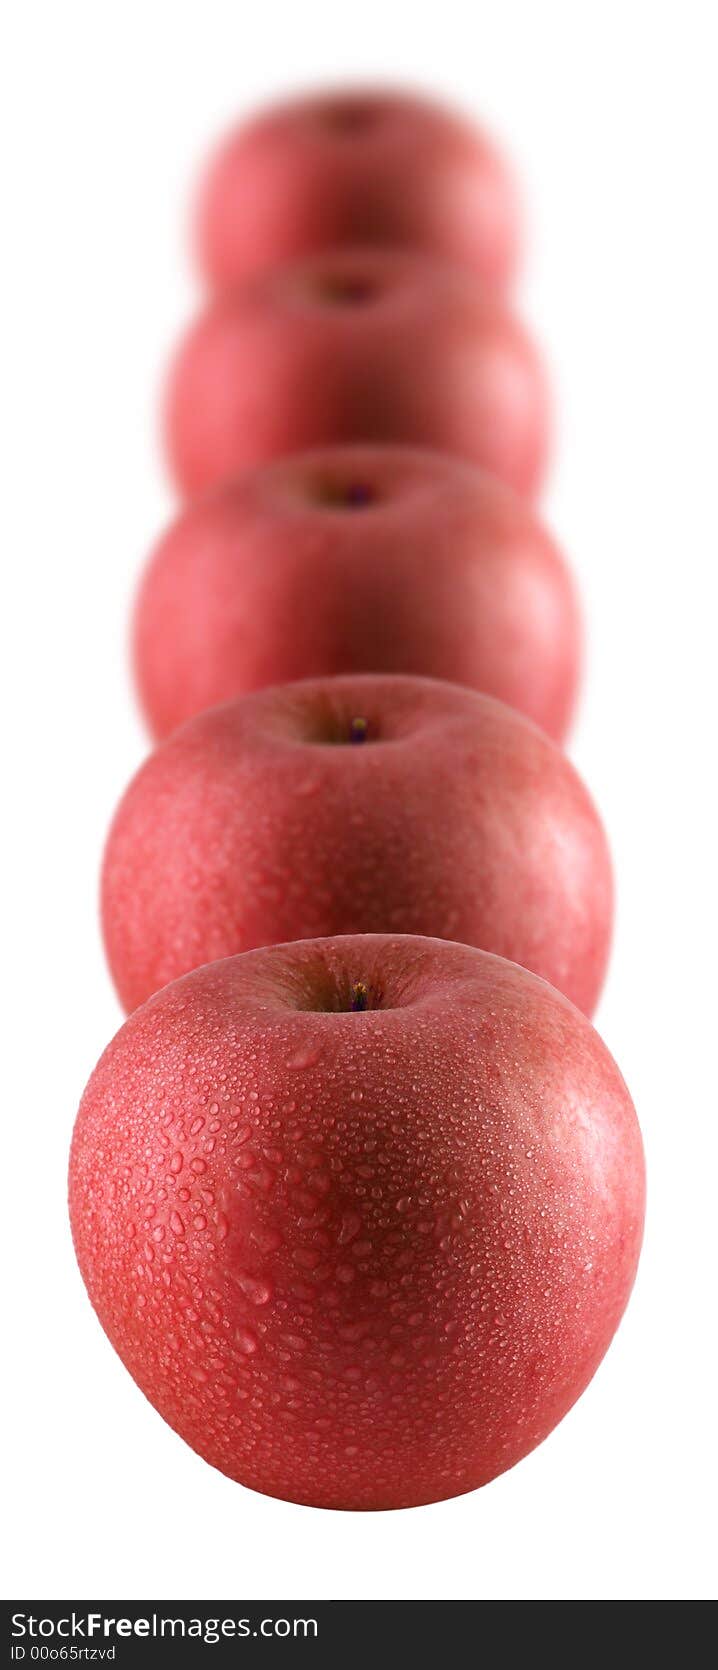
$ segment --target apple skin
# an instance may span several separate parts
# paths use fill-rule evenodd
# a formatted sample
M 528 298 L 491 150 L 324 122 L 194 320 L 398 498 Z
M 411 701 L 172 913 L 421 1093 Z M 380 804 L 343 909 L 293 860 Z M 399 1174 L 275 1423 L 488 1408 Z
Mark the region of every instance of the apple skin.
M 283 454 L 334 444 L 402 442 L 453 453 L 486 468 L 527 497 L 538 491 L 547 451 L 548 399 L 542 365 L 527 335 L 502 303 L 486 294 L 467 271 L 413 253 L 364 249 L 328 251 L 305 263 L 272 267 L 210 302 L 186 334 L 171 369 L 166 393 L 165 422 L 168 456 L 177 484 L 188 495 L 197 494 L 246 469 Z
M 81 1100 L 70 1160 L 70 1215 L 79 1266 L 98 1318 L 129 1372 L 161 1415 L 207 1461 L 245 1486 L 292 1501 L 332 1509 L 386 1509 L 419 1505 L 475 1489 L 510 1467 L 545 1438 L 586 1387 L 609 1344 L 630 1294 L 641 1244 L 645 1175 L 639 1129 L 625 1083 L 591 1024 L 551 987 L 512 963 L 448 942 L 369 935 L 267 948 L 204 967 L 167 987 L 130 1018 L 104 1053 Z M 348 1012 L 357 990 L 366 991 L 369 1008 Z
M 440 104 L 396 90 L 354 87 L 300 97 L 272 106 L 228 134 L 211 161 L 199 197 L 196 231 L 200 265 L 210 286 L 224 290 L 274 262 L 301 259 L 329 246 L 375 244 L 412 248 L 468 265 L 486 288 L 505 290 L 517 265 L 519 211 L 515 187 L 506 165 L 484 132 Z
M 573 580 L 558 549 L 526 503 L 487 473 L 438 453 L 389 446 L 332 448 L 271 462 L 188 505 L 158 543 L 142 579 L 134 614 L 134 662 L 141 701 L 153 735 L 161 738 L 201 710 L 263 686 L 305 678 L 356 672 L 407 673 L 440 678 L 478 688 L 520 710 L 559 741 L 566 735 L 576 696 L 581 655 L 581 624 Z
M 107 840 L 102 877 L 102 920 L 109 964 L 122 1002 L 130 1011 L 165 984 L 202 963 L 271 943 L 341 934 L 384 932 L 427 935 L 477 945 L 521 963 L 557 986 L 588 1013 L 596 1002 L 607 962 L 612 918 L 611 866 L 606 837 L 592 801 L 566 756 L 526 719 L 488 697 L 439 681 L 371 675 L 300 682 L 260 692 L 196 716 L 157 749 L 133 779 L 117 811 Z

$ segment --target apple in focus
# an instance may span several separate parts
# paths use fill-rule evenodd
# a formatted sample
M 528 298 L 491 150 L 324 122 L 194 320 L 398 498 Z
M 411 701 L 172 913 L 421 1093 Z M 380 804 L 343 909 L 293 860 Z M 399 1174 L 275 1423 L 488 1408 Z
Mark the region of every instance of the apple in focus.
M 612 921 L 612 873 L 606 838 L 593 802 L 567 757 L 536 727 L 505 705 L 454 684 L 398 676 L 360 675 L 307 681 L 260 691 L 195 716 L 157 748 L 134 777 L 117 810 L 107 841 L 102 874 L 102 918 L 108 959 L 120 997 L 131 1010 L 162 986 L 197 965 L 266 944 L 340 934 L 383 932 L 426 935 L 472 944 L 519 962 L 551 982 L 588 1013 L 597 1001 L 607 961 Z
M 73 1137 L 69 1185 L 72 1229 L 80 1270 L 102 1326 L 138 1386 L 174 1430 L 214 1467 L 254 1490 L 319 1508 L 364 1510 L 417 1506 L 474 1489 L 511 1467 L 543 1440 L 585 1389 L 612 1339 L 631 1290 L 640 1249 L 644 1206 L 643 1156 L 635 1112 L 620 1073 L 589 1022 L 550 986 L 515 965 L 468 947 L 428 940 L 368 936 L 270 947 L 201 968 L 166 988 L 132 1016 L 104 1053 L 83 1096 Z

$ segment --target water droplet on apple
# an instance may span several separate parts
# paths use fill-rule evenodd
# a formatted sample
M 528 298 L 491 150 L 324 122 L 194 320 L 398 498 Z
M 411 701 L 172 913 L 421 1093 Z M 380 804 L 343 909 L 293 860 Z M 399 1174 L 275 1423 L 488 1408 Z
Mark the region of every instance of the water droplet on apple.
M 310 1270 L 316 1269 L 321 1262 L 321 1254 L 316 1248 L 302 1247 L 296 1247 L 293 1253 L 293 1260 L 302 1268 Z
M 292 1333 L 288 1333 L 283 1336 L 286 1345 L 293 1351 L 299 1353 L 304 1353 L 308 1347 L 302 1336 Z
M 342 1217 L 338 1238 L 338 1245 L 344 1245 L 348 1244 L 354 1239 L 361 1229 L 362 1221 L 360 1214 L 355 1211 L 347 1210 Z
M 235 1334 L 236 1343 L 241 1353 L 248 1355 L 252 1355 L 257 1349 L 258 1342 L 256 1336 L 250 1329 L 244 1328 L 238 1328 Z
M 314 795 L 319 791 L 321 784 L 321 780 L 317 773 L 302 779 L 296 784 L 295 792 L 298 796 L 307 797 Z
M 238 1283 L 242 1291 L 252 1304 L 259 1306 L 263 1306 L 269 1302 L 272 1296 L 272 1287 L 269 1281 L 261 1277 L 256 1277 L 250 1274 L 242 1272 L 237 1277 Z
M 287 1067 L 292 1070 L 305 1070 L 317 1064 L 322 1054 L 322 1042 L 313 1041 L 299 1046 L 287 1062 Z
M 264 1195 L 268 1195 L 271 1191 L 276 1180 L 276 1174 L 272 1167 L 259 1165 L 244 1173 L 245 1179 L 255 1190 Z

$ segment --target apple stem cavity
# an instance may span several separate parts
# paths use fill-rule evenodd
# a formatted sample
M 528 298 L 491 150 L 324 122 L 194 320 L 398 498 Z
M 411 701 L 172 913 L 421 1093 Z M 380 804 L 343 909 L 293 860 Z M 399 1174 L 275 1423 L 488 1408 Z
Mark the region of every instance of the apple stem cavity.
M 371 278 L 365 277 L 360 274 L 350 274 L 339 273 L 326 276 L 321 285 L 322 298 L 330 305 L 346 306 L 360 306 L 372 300 L 375 294 L 375 286 Z
M 361 716 L 356 716 L 350 721 L 349 732 L 349 740 L 351 744 L 356 745 L 365 743 L 368 738 L 368 723 L 367 719 Z
M 374 106 L 369 103 L 349 100 L 324 106 L 320 111 L 320 119 L 326 127 L 340 133 L 354 134 L 370 126 L 376 113 Z
M 352 511 L 365 509 L 375 504 L 377 497 L 377 490 L 368 480 L 356 478 L 338 481 L 334 479 L 321 481 L 317 484 L 316 495 L 320 503 L 331 510 Z
M 350 1006 L 351 1012 L 363 1012 L 367 1010 L 369 1006 L 369 990 L 365 982 L 361 981 L 355 981 L 351 987 Z
M 347 483 L 343 495 L 343 502 L 347 508 L 364 508 L 373 502 L 374 495 L 368 484 L 360 481 Z

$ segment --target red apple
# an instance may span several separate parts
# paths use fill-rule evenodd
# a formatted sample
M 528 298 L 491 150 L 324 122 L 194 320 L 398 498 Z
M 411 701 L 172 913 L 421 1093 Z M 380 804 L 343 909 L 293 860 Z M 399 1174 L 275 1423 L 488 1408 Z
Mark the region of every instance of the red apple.
M 200 260 L 210 284 L 224 289 L 274 261 L 302 258 L 326 247 L 362 243 L 411 247 L 468 264 L 488 288 L 505 288 L 515 270 L 519 220 L 514 186 L 505 165 L 484 133 L 440 104 L 398 91 L 355 87 L 314 94 L 276 105 L 230 132 L 210 165 L 200 197 L 197 229 Z
M 265 465 L 188 506 L 158 544 L 142 582 L 135 613 L 135 666 L 144 709 L 155 736 L 164 736 L 193 714 L 226 699 L 273 683 L 347 672 L 402 672 L 442 678 L 479 688 L 525 713 L 561 741 L 574 705 L 580 657 L 580 623 L 572 580 L 559 552 L 526 503 L 488 475 L 449 457 L 397 447 L 327 449 Z
M 631 1291 L 641 1242 L 645 1184 L 640 1133 L 625 1083 L 590 1023 L 551 987 L 517 966 L 464 946 L 421 939 L 368 936 L 269 947 L 205 967 L 170 985 L 130 1018 L 101 1058 L 80 1105 L 70 1160 L 70 1213 L 80 1269 L 102 1326 L 140 1388 L 173 1428 L 212 1465 L 256 1491 L 333 1509 L 386 1509 L 422 1504 L 474 1489 L 510 1467 L 548 1435 L 587 1385 L 610 1342 Z
M 166 424 L 169 455 L 178 484 L 189 494 L 199 492 L 248 467 L 285 453 L 341 442 L 405 442 L 455 453 L 485 467 L 527 496 L 536 491 L 544 467 L 548 420 L 544 373 L 529 338 L 502 304 L 484 293 L 468 272 L 412 253 L 363 249 L 327 252 L 302 264 L 273 267 L 210 303 L 188 333 L 174 362 L 167 393 Z
M 521 715 L 491 699 L 447 683 L 389 676 L 360 676 L 304 682 L 263 691 L 196 716 L 155 751 L 130 784 L 113 822 L 103 863 L 102 908 L 107 955 L 119 993 L 128 1010 L 196 965 L 265 944 L 342 933 L 386 932 L 424 934 L 474 944 L 524 964 L 590 1012 L 600 989 L 608 953 L 612 911 L 611 867 L 603 828 L 585 788 L 563 753 Z

